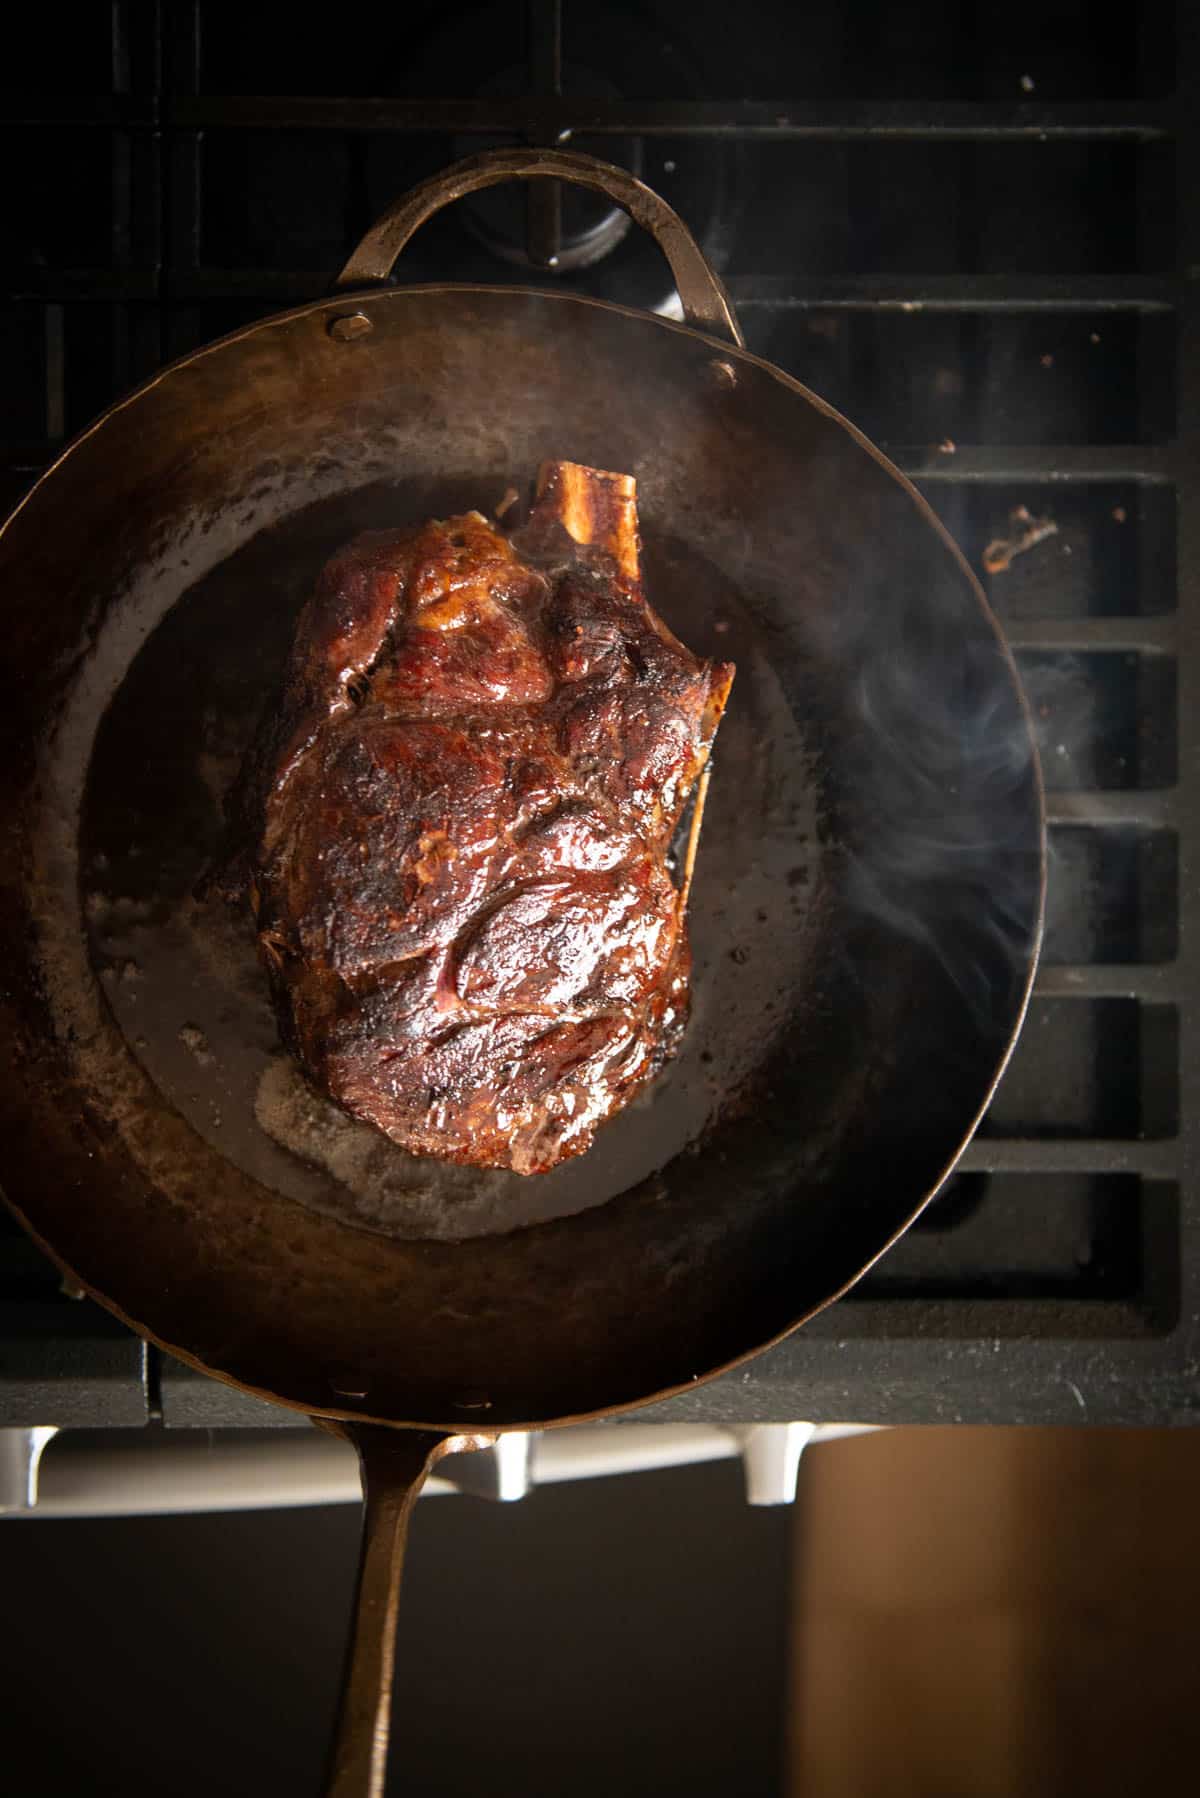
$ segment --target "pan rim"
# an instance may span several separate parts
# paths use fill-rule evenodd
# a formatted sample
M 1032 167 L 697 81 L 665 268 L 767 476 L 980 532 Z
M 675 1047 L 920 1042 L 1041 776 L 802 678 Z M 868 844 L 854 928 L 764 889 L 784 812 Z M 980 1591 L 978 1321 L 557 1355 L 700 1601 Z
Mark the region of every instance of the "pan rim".
M 0 538 L 70 458 L 113 419 L 188 367 L 264 331 L 307 318 L 403 302 L 407 296 L 445 299 L 471 297 L 515 303 L 591 308 L 701 343 L 720 360 L 752 367 L 804 400 L 852 439 L 903 491 L 954 561 L 994 638 L 1023 719 L 1029 749 L 1037 833 L 1038 877 L 1024 979 L 1002 1049 L 977 1109 L 931 1187 L 865 1263 L 840 1286 L 775 1333 L 716 1366 L 649 1393 L 581 1412 L 492 1425 L 481 1415 L 478 1427 L 487 1434 L 561 1427 L 621 1416 L 688 1393 L 741 1367 L 775 1347 L 847 1294 L 908 1230 L 944 1186 L 976 1132 L 1009 1063 L 1026 1017 L 1042 949 L 1048 866 L 1045 789 L 1032 714 L 1011 649 L 984 590 L 961 549 L 917 487 L 850 419 L 798 380 L 762 356 L 693 326 L 596 297 L 532 287 L 458 283 L 426 283 L 409 286 L 351 290 L 268 315 L 176 358 L 119 399 L 70 440 L 0 524 Z M 462 1434 L 462 1416 L 447 1422 L 394 1418 L 347 1406 L 316 1407 L 249 1383 L 214 1366 L 143 1325 L 69 1266 L 30 1222 L 20 1207 L 5 1195 L 5 1201 L 30 1236 L 63 1274 L 136 1334 L 201 1373 L 246 1394 L 313 1418 Z

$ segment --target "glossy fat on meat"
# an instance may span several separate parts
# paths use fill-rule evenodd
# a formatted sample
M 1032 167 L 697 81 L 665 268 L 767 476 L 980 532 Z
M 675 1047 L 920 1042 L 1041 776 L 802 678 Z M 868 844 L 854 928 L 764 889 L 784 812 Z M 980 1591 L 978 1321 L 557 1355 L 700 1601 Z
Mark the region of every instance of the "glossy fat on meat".
M 652 1079 L 676 1049 L 687 1019 L 689 959 L 683 901 L 666 865 L 670 843 L 711 744 L 734 670 L 695 659 L 654 614 L 641 590 L 634 480 L 564 462 L 543 465 L 529 522 L 511 539 L 477 513 L 358 537 L 328 562 L 298 623 L 281 701 L 253 748 L 230 806 L 235 851 L 225 889 L 249 895 L 284 1037 L 315 1085 L 414 1153 L 535 1174 L 589 1148 L 598 1127 Z

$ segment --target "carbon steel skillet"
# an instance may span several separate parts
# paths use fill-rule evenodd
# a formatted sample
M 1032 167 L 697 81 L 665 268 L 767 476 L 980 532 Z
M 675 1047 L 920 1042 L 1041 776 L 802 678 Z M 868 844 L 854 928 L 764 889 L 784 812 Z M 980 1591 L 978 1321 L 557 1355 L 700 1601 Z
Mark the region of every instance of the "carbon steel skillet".
M 135 1329 L 212 1375 L 327 1421 L 358 1443 L 367 1493 L 362 1585 L 330 1791 L 341 1797 L 383 1791 L 395 1602 L 406 1517 L 425 1470 L 450 1444 L 624 1411 L 713 1377 L 782 1337 L 845 1291 L 929 1202 L 973 1132 L 1020 1029 L 1039 947 L 1044 879 L 1044 806 L 1030 726 L 1010 654 L 968 566 L 914 490 L 847 421 L 778 369 L 746 352 L 722 287 L 671 208 L 626 172 L 565 151 L 497 151 L 460 164 L 395 205 L 357 249 L 331 297 L 268 319 L 173 364 L 69 446 L 0 532 L 3 867 L 0 872 L 0 1174 L 9 1203 L 60 1267 Z M 638 478 L 647 591 L 693 650 L 737 661 L 738 683 L 720 737 L 691 904 L 696 1003 L 685 1051 L 645 1101 L 606 1128 L 591 1154 L 537 1181 L 415 1162 L 322 1107 L 281 1057 L 247 929 L 191 893 L 219 832 L 220 804 L 316 567 L 353 530 L 498 503 L 548 456 L 628 471 Z M 452 198 L 505 179 L 546 177 L 597 187 L 653 233 L 674 271 L 686 325 L 559 292 L 388 284 L 392 264 L 414 229 Z

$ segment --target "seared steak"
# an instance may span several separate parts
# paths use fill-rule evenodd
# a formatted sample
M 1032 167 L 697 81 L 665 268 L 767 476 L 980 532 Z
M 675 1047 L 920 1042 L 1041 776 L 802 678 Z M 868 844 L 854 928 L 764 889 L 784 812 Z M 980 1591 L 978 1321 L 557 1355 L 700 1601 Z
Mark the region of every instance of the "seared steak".
M 281 702 L 251 752 L 232 806 L 237 856 L 225 885 L 249 894 L 284 1036 L 314 1084 L 417 1154 L 535 1174 L 589 1148 L 598 1125 L 642 1089 L 675 1050 L 687 1018 L 689 962 L 683 899 L 666 859 L 688 795 L 704 765 L 734 670 L 695 659 L 658 619 L 640 590 L 634 480 L 558 462 L 544 467 L 529 523 L 511 540 L 477 513 L 358 537 L 327 564 L 298 623 Z

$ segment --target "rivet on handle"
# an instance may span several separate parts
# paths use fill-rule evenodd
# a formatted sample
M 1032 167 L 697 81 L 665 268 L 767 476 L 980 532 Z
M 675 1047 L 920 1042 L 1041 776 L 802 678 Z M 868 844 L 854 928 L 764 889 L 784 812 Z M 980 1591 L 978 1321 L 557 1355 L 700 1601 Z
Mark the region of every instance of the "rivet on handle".
M 373 329 L 372 320 L 362 310 L 351 313 L 340 314 L 332 318 L 327 325 L 327 333 L 334 340 L 340 342 L 350 342 L 358 340 L 370 334 Z

